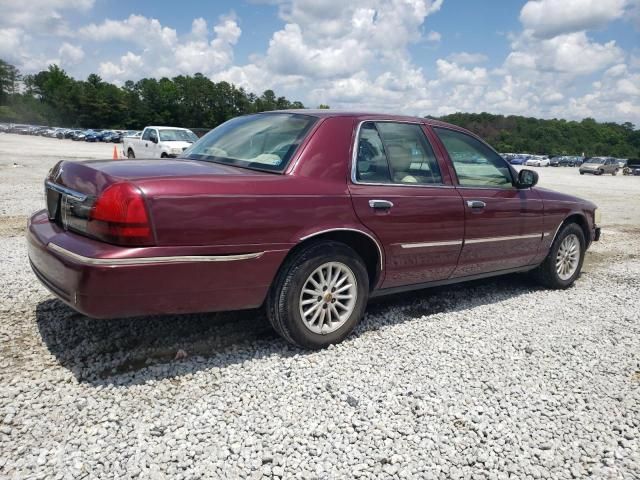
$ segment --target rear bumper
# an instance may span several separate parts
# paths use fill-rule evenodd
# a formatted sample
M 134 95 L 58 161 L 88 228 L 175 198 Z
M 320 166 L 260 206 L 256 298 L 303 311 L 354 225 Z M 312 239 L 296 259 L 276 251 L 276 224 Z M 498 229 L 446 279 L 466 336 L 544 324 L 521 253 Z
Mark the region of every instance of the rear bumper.
M 263 303 L 270 285 L 286 253 L 282 250 L 207 255 L 201 254 L 169 255 L 161 248 L 128 248 L 109 245 L 67 232 L 49 222 L 45 211 L 33 215 L 28 226 L 28 253 L 32 269 L 40 281 L 56 296 L 75 310 L 93 318 L 109 318 L 155 314 L 204 312 L 253 308 L 258 307 Z

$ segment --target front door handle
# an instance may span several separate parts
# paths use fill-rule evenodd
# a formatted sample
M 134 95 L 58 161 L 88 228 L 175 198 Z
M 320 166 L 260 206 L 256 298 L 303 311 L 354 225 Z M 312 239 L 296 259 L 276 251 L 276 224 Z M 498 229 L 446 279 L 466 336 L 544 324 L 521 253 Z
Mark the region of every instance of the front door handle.
M 478 200 L 469 200 L 466 202 L 467 206 L 473 209 L 482 209 L 486 207 L 486 203 L 482 201 Z
M 392 208 L 394 205 L 391 201 L 378 199 L 371 199 L 373 200 L 369 200 L 369 206 L 374 209 L 378 209 L 385 210 Z

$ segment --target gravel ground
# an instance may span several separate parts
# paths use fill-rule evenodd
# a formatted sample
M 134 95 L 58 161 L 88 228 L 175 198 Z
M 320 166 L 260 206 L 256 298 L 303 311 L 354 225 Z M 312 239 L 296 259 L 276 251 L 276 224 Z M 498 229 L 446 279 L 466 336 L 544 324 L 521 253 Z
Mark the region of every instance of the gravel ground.
M 27 214 L 42 206 L 41 181 L 56 159 L 110 157 L 113 146 L 0 134 L 0 287 L 3 293 L 0 304 L 0 476 L 7 478 L 448 478 L 640 478 L 640 315 L 637 304 L 640 287 L 640 178 L 580 176 L 575 168 L 541 168 L 541 185 L 585 196 L 602 206 L 605 237 L 588 254 L 583 274 L 574 287 L 564 292 L 542 290 L 524 276 L 513 276 L 385 298 L 370 305 L 365 320 L 345 343 L 313 354 L 289 346 L 274 334 L 259 312 L 157 317 L 103 321 L 88 320 L 51 297 L 29 271 L 23 234 Z

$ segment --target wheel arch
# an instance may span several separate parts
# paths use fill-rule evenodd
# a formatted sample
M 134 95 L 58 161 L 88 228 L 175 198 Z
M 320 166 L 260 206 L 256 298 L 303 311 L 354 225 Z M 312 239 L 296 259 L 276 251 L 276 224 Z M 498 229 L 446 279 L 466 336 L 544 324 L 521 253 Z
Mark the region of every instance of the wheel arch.
M 305 235 L 300 240 L 288 253 L 283 262 L 283 265 L 289 257 L 298 251 L 311 243 L 323 241 L 335 241 L 346 244 L 360 255 L 366 266 L 369 277 L 370 290 L 374 290 L 381 280 L 384 269 L 384 252 L 381 244 L 373 235 L 362 230 L 354 228 L 341 227 L 319 231 Z
M 573 212 L 567 216 L 557 228 L 551 243 L 552 246 L 556 239 L 556 238 L 562 227 L 571 223 L 575 223 L 580 226 L 583 232 L 585 239 L 587 248 L 591 242 L 591 236 L 590 227 L 586 217 L 583 213 Z

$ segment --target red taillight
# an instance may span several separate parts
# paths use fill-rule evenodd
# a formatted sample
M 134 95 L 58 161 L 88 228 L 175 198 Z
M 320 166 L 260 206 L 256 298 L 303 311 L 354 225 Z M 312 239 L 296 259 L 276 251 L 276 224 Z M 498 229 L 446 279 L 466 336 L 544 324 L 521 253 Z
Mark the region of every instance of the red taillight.
M 87 233 L 106 242 L 130 246 L 145 246 L 153 244 L 153 236 L 143 194 L 137 187 L 128 183 L 118 183 L 110 186 L 99 196 L 90 212 L 87 228 Z

